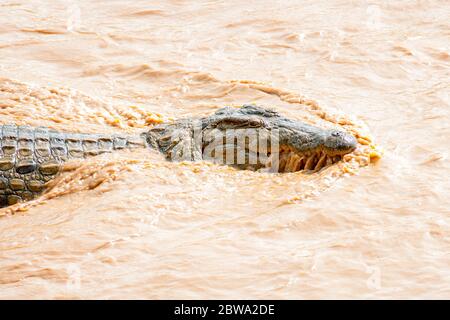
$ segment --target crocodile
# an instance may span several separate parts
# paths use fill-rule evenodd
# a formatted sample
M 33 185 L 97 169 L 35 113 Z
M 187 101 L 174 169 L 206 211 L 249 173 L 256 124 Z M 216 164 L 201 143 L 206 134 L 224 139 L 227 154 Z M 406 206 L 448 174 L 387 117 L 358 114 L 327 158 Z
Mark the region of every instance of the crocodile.
M 36 198 L 45 190 L 47 183 L 59 174 L 63 163 L 71 159 L 82 159 L 122 149 L 149 148 L 159 150 L 169 161 L 191 161 L 208 160 L 233 166 L 240 169 L 261 170 L 276 172 L 293 172 L 297 171 L 314 172 L 340 161 L 343 155 L 350 153 L 356 148 L 357 142 L 353 135 L 341 130 L 321 128 L 287 118 L 274 110 L 252 105 L 244 105 L 240 107 L 224 107 L 209 116 L 189 119 L 181 119 L 170 122 L 153 125 L 150 129 L 135 136 L 127 136 L 119 134 L 85 134 L 60 132 L 43 127 L 17 126 L 12 124 L 0 125 L 0 208 Z

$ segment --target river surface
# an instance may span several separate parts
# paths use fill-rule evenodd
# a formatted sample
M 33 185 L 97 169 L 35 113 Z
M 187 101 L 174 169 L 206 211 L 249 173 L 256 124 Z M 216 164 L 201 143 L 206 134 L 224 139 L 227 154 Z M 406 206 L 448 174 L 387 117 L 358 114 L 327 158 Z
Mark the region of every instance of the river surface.
M 155 151 L 141 150 L 99 156 L 80 163 L 72 163 L 39 200 L 0 210 L 0 298 L 52 299 L 141 298 L 450 298 L 450 46 L 450 1 L 151 1 L 0 1 L 0 123 L 42 125 L 65 131 L 139 133 L 159 121 L 210 114 L 220 107 L 252 102 L 275 109 L 288 116 L 319 125 L 342 127 L 358 136 L 359 148 L 342 163 L 315 174 L 294 173 L 276 174 L 242 171 L 206 162 L 190 163 L 167 162 Z

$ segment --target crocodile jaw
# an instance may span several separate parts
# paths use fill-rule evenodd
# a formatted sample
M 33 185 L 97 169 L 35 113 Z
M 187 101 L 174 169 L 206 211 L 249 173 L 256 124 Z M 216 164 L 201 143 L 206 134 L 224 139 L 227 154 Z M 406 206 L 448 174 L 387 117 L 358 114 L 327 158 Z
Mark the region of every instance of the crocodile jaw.
M 266 168 L 273 172 L 278 172 L 282 173 L 287 172 L 292 172 L 303 171 L 316 172 L 340 161 L 342 158 L 342 154 L 331 154 L 322 148 L 318 148 L 314 150 L 300 152 L 288 146 L 282 146 L 279 153 L 274 153 L 270 155 L 269 159 L 266 163 Z

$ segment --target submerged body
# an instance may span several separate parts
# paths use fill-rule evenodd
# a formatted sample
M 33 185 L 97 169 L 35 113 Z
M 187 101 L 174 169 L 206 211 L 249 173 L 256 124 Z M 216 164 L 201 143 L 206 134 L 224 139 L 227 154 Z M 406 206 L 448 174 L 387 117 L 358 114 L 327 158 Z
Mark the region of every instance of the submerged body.
M 158 125 L 136 137 L 129 137 L 110 135 L 62 133 L 43 128 L 33 128 L 26 126 L 4 125 L 0 127 L 0 207 L 11 205 L 21 201 L 32 200 L 45 189 L 45 183 L 53 179 L 59 172 L 62 163 L 71 159 L 83 158 L 127 148 L 150 147 L 159 150 L 170 160 L 210 160 L 236 166 L 242 169 L 256 169 L 266 168 L 278 172 L 286 172 L 302 170 L 318 170 L 339 160 L 341 156 L 356 149 L 356 139 L 343 131 L 321 129 L 301 122 L 288 119 L 274 111 L 251 105 L 246 105 L 240 108 L 222 108 L 209 117 L 197 119 L 182 119 L 169 124 Z

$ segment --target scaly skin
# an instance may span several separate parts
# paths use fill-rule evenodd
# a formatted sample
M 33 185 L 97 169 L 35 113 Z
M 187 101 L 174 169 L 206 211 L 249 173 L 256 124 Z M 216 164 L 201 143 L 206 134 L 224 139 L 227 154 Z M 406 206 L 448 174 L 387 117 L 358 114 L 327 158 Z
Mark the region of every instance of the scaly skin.
M 126 148 L 146 146 L 142 139 L 132 139 L 120 136 L 89 134 L 62 133 L 44 128 L 32 128 L 28 126 L 2 125 L 0 129 L 0 207 L 11 205 L 21 201 L 31 200 L 37 196 L 43 191 L 45 183 L 53 179 L 60 170 L 62 163 L 70 159 L 78 159 Z
M 240 108 L 227 107 L 220 109 L 210 116 L 196 119 L 182 119 L 166 124 L 157 125 L 136 137 L 128 137 L 109 135 L 62 133 L 43 128 L 33 128 L 26 126 L 4 125 L 0 127 L 0 207 L 11 205 L 21 201 L 31 200 L 43 192 L 45 183 L 51 180 L 59 173 L 62 163 L 71 159 L 84 158 L 125 148 L 148 147 L 161 151 L 169 160 L 186 160 L 190 161 L 207 160 L 228 164 L 243 169 L 259 170 L 264 167 L 277 172 L 289 172 L 302 170 L 317 171 L 340 160 L 343 155 L 356 149 L 356 139 L 351 135 L 341 131 L 323 129 L 286 118 L 274 111 L 251 105 L 245 105 Z M 269 138 L 265 147 L 261 142 L 253 143 L 249 136 L 257 132 L 258 137 Z M 232 162 L 228 161 L 228 152 L 232 154 Z M 256 155 L 256 162 L 250 158 Z
M 232 165 L 242 169 L 258 170 L 265 167 L 269 167 L 278 172 L 290 172 L 302 170 L 317 171 L 340 160 L 342 156 L 354 150 L 357 144 L 356 139 L 351 135 L 345 132 L 333 129 L 324 129 L 301 122 L 289 119 L 272 110 L 250 105 L 245 105 L 239 108 L 227 107 L 220 109 L 210 116 L 198 119 L 182 119 L 170 124 L 162 124 L 154 127 L 145 134 L 148 144 L 163 153 L 169 159 L 195 161 L 203 159 Z M 260 141 L 255 141 L 261 138 L 267 142 L 262 148 Z

